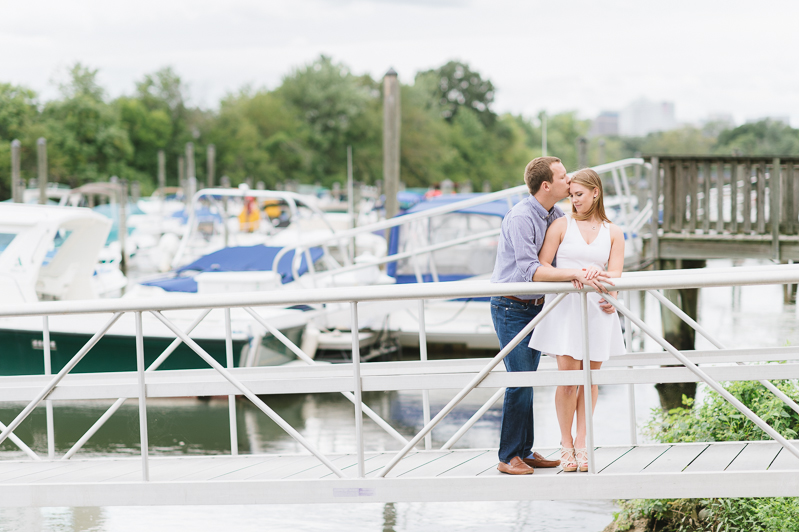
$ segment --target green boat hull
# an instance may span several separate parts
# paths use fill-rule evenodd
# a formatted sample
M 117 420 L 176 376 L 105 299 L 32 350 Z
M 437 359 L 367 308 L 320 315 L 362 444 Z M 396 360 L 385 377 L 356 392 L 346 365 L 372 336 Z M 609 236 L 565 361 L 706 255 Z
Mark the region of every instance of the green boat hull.
M 41 332 L 18 330 L 0 330 L 0 376 L 44 374 L 44 352 Z M 135 337 L 106 335 L 79 361 L 71 373 L 117 372 L 137 370 Z M 92 335 L 51 332 L 50 336 L 52 373 L 57 373 L 78 353 L 90 339 Z M 201 357 L 182 342 L 160 366 L 160 370 L 205 369 L 210 367 Z M 279 341 L 270 336 L 261 341 L 255 365 L 276 365 L 295 358 Z M 149 367 L 174 340 L 169 338 L 145 337 L 144 342 L 145 367 Z M 201 347 L 219 363 L 226 367 L 225 339 L 195 340 Z M 243 358 L 242 351 L 250 348 L 248 340 L 233 340 L 233 359 L 236 367 Z M 298 342 L 302 332 L 301 327 L 284 332 L 291 340 Z

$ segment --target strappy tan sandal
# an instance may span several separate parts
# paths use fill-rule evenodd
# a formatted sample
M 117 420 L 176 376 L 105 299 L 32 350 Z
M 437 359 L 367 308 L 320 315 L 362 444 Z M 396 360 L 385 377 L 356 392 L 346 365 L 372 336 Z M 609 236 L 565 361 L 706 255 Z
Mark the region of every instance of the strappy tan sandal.
M 576 453 L 576 460 L 579 467 L 579 471 L 584 472 L 588 472 L 588 467 L 587 448 L 579 448 L 575 449 Z
M 564 472 L 573 472 L 577 471 L 578 464 L 575 457 L 575 449 L 573 448 L 561 447 L 560 452 L 561 463 L 561 467 Z

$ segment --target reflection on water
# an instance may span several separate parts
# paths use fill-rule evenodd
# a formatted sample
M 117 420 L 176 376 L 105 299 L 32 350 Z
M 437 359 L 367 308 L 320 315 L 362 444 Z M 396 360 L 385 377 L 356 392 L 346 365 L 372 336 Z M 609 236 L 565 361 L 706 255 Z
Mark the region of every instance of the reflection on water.
M 614 507 L 610 501 L 510 501 L 504 502 L 285 505 L 198 507 L 20 508 L 0 509 L 0 532 L 21 530 L 64 531 L 215 531 L 221 529 L 287 531 L 330 531 L 345 530 L 370 532 L 429 531 L 599 531 L 611 521 Z M 740 291 L 741 308 L 734 308 L 731 288 L 704 289 L 700 296 L 700 323 L 730 346 L 772 346 L 799 343 L 796 305 L 784 305 L 780 286 L 745 287 Z M 227 399 L 200 400 L 188 398 L 172 400 L 148 400 L 148 420 L 152 455 L 213 454 L 230 452 Z M 339 394 L 305 394 L 267 397 L 265 401 L 323 453 L 350 452 L 355 450 L 354 406 Z M 245 453 L 305 452 L 299 445 L 247 401 L 239 401 L 237 411 L 239 451 Z M 129 402 L 87 443 L 78 456 L 139 453 L 137 403 Z M 365 392 L 364 401 L 405 436 L 411 436 L 422 427 L 422 398 L 420 392 Z M 603 386 L 600 392 L 595 421 L 597 445 L 629 443 L 626 386 Z M 55 403 L 56 453 L 63 454 L 102 414 L 112 401 Z M 536 448 L 557 447 L 559 436 L 554 410 L 554 388 L 535 389 Z M 433 444 L 440 446 L 494 393 L 491 389 L 477 389 L 433 431 Z M 461 440 L 455 447 L 494 448 L 498 446 L 501 400 Z M 47 451 L 44 408 L 38 408 L 16 433 L 42 455 Z M 365 417 L 365 444 L 368 451 L 397 450 L 400 444 Z M 636 413 L 639 426 L 649 418 L 649 409 L 657 406 L 657 394 L 652 385 L 636 385 Z M 433 416 L 452 396 L 454 391 L 435 391 L 430 393 Z M 19 412 L 23 405 L 0 404 L 0 420 L 7 423 Z M 659 329 L 659 313 L 653 299 L 647 300 L 646 320 Z M 0 445 L 1 459 L 25 458 L 11 443 Z M 713 346 L 701 338 L 697 340 L 697 349 L 709 349 Z M 646 341 L 647 351 L 655 347 Z
M 391 532 L 409 531 L 424 532 L 456 531 L 461 532 L 547 532 L 600 531 L 610 522 L 613 506 L 607 502 L 526 501 L 522 502 L 404 503 L 342 505 L 335 504 L 196 507 L 154 507 L 146 508 L 124 507 L 98 508 L 22 508 L 0 509 L 0 531 L 58 531 L 171 532 L 187 530 L 194 532 L 216 532 L 220 530 L 253 531 L 304 531 Z M 561 515 L 557 520 L 552 515 Z

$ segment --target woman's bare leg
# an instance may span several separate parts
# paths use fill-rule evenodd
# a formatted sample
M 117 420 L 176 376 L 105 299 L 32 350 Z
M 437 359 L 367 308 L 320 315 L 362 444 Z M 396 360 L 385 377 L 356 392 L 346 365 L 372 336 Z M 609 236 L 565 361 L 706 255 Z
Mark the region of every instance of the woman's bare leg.
M 561 446 L 568 448 L 573 448 L 574 444 L 572 436 L 572 426 L 574 421 L 576 408 L 578 407 L 577 400 L 577 386 L 558 386 L 556 389 L 555 401 L 557 417 L 561 433 Z M 569 356 L 557 356 L 558 369 L 562 371 L 569 371 L 580 370 L 583 363 Z
M 576 436 L 574 442 L 576 448 L 586 448 L 586 430 L 584 386 L 579 386 L 579 391 L 577 392 L 576 411 L 577 424 L 576 431 Z M 598 386 L 592 385 L 592 414 L 595 409 L 598 396 Z M 603 362 L 597 362 L 591 361 L 591 370 L 599 370 Z

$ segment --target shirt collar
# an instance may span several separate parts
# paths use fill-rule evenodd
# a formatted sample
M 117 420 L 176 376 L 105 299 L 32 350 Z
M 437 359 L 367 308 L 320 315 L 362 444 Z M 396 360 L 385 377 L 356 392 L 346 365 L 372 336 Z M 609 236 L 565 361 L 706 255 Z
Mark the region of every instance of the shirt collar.
M 535 196 L 531 195 L 531 204 L 535 213 L 539 215 L 543 219 L 547 219 L 555 213 L 555 205 L 548 211 L 542 206 Z

